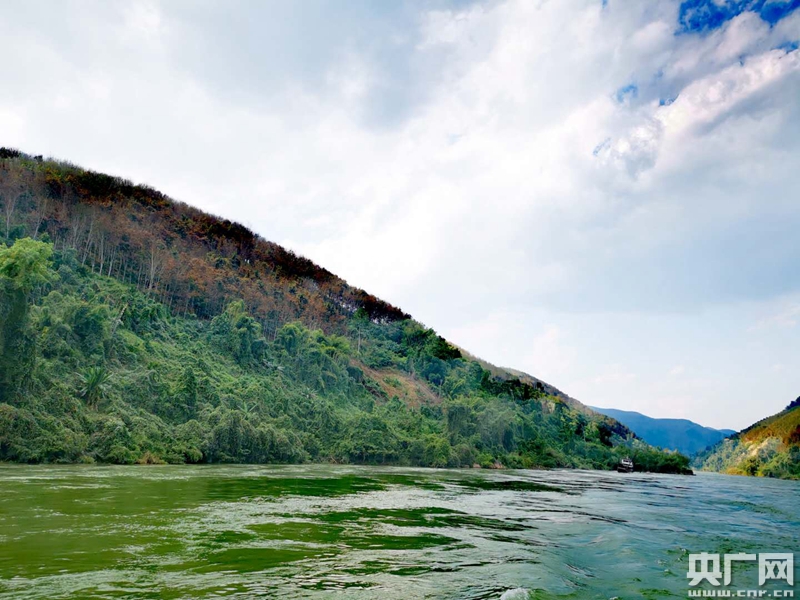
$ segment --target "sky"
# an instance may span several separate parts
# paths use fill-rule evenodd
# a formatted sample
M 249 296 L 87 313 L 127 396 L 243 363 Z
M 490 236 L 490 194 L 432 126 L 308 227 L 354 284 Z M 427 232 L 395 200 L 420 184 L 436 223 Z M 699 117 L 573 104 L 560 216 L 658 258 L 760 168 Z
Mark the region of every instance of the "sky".
M 780 410 L 800 392 L 800 0 L 439 0 L 169 1 L 9 0 L 0 5 L 0 144 L 63 159 L 154 186 L 172 197 L 245 224 L 266 238 L 296 250 L 353 283 L 401 307 L 455 343 L 496 364 L 527 371 L 589 405 L 634 410 L 656 417 L 688 418 L 712 427 L 739 429 Z

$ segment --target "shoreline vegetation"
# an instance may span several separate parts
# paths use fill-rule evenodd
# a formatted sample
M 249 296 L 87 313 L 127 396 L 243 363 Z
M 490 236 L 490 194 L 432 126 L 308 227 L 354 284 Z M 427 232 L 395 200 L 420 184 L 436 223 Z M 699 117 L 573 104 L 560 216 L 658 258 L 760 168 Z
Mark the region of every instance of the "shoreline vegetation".
M 487 471 L 512 476 L 516 473 L 541 472 L 581 471 L 595 473 L 620 473 L 616 468 L 556 467 L 532 466 L 528 467 L 508 467 L 504 465 L 482 466 L 478 464 L 454 466 L 431 466 L 395 463 L 377 463 L 308 461 L 300 463 L 280 462 L 223 462 L 171 463 L 160 460 L 149 462 L 142 460 L 129 463 L 95 462 L 91 461 L 55 462 L 24 462 L 0 460 L 0 467 L 77 467 L 81 468 L 106 467 L 152 468 L 165 467 L 197 467 L 201 468 L 218 466 L 241 467 L 339 467 L 370 467 L 401 470 L 416 469 L 429 469 L 435 472 L 444 471 L 470 472 Z M 695 476 L 699 473 L 751 477 L 753 476 L 740 472 L 723 472 L 688 468 L 681 471 L 675 470 L 649 471 L 634 469 L 633 474 Z M 630 473 L 621 473 L 621 475 L 630 475 Z M 517 480 L 508 480 L 513 483 Z
M 630 456 L 640 471 L 689 473 L 688 457 L 650 447 L 615 420 L 597 414 L 543 382 L 479 362 L 397 308 L 347 283 L 312 262 L 260 238 L 240 225 L 210 216 L 146 187 L 70 165 L 4 148 L 0 150 L 0 200 L 3 207 L 0 249 L 0 460 L 27 463 L 328 463 L 442 467 L 573 468 L 612 470 L 623 456 Z

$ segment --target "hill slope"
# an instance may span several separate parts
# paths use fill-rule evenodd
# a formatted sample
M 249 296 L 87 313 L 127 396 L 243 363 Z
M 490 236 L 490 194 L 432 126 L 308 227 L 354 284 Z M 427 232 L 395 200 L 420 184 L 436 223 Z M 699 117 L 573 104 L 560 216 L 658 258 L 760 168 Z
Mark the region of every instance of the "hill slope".
M 800 479 L 800 397 L 783 411 L 761 421 L 725 440 L 696 457 L 695 463 L 700 469 L 735 474 Z
M 695 465 L 700 469 L 738 475 L 754 475 L 764 477 L 779 477 L 785 479 L 800 479 L 800 397 L 782 411 L 755 424 L 725 440 L 695 457 Z
M 674 472 L 686 469 L 686 457 L 659 452 L 638 441 L 625 426 L 551 394 L 543 384 L 491 366 L 491 371 L 397 308 L 347 284 L 333 274 L 238 225 L 172 201 L 155 190 L 71 165 L 2 148 L 0 152 L 0 194 L 4 219 L 0 231 L 0 349 L 0 460 L 26 461 L 179 462 L 225 462 L 318 461 L 409 464 L 436 466 L 558 466 L 610 468 L 625 454 L 632 454 L 640 468 Z
M 647 416 L 637 412 L 604 408 L 590 407 L 596 412 L 611 417 L 623 424 L 649 444 L 658 447 L 677 451 L 690 456 L 695 454 L 715 444 L 726 437 L 736 432 L 732 430 L 719 430 L 703 426 L 686 419 L 660 419 Z

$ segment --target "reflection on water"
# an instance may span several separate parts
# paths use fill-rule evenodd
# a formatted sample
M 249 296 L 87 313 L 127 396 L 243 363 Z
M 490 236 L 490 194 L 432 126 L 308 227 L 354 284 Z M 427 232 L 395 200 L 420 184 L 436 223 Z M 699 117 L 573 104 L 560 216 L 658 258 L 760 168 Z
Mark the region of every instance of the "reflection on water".
M 800 533 L 800 483 L 709 475 L 690 477 L 567 471 L 451 471 L 314 465 L 310 466 L 98 467 L 64 466 L 0 466 L 0 598 L 204 598 L 299 597 L 524 599 L 529 598 L 686 598 L 688 552 L 725 552 L 796 551 Z

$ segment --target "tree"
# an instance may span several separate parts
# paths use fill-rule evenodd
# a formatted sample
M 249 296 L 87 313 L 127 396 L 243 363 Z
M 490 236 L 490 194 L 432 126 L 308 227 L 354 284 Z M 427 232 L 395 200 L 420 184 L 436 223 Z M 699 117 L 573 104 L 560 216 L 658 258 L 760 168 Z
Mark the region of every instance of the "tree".
M 33 230 L 33 239 L 36 240 L 47 210 L 48 209 L 49 199 L 45 196 L 44 196 L 37 199 L 36 206 L 36 223 Z
M 352 322 L 357 335 L 357 353 L 360 357 L 361 353 L 362 337 L 368 329 L 370 322 L 368 313 L 362 306 L 354 313 Z
M 103 366 L 90 367 L 87 372 L 81 377 L 82 385 L 80 395 L 90 407 L 96 408 L 100 400 L 105 397 L 105 386 L 110 380 L 112 376 Z
M 512 409 L 499 403 L 492 403 L 483 410 L 478 419 L 478 430 L 482 442 L 486 448 L 512 450 L 517 426 L 517 418 Z
M 192 418 L 196 415 L 198 396 L 198 384 L 194 369 L 186 366 L 182 374 L 179 386 L 179 392 L 184 402 L 185 413 L 188 418 Z
M 249 365 L 263 354 L 266 342 L 261 337 L 261 328 L 257 321 L 248 314 L 243 301 L 237 300 L 229 304 L 223 313 L 212 320 L 212 331 L 221 347 L 232 354 L 237 362 L 241 365 Z
M 446 418 L 447 428 L 451 436 L 451 440 L 456 440 L 460 437 L 469 437 L 475 430 L 475 417 L 472 405 L 468 400 L 461 400 L 459 401 L 452 401 L 446 404 Z
M 3 201 L 5 216 L 5 238 L 8 239 L 10 231 L 10 223 L 18 201 L 25 191 L 18 171 L 13 171 L 4 175 L 0 192 L 0 196 Z
M 37 286 L 54 280 L 56 276 L 49 265 L 52 254 L 52 245 L 25 238 L 19 240 L 11 247 L 0 246 L 0 328 L 0 402 L 7 402 L 15 396 L 25 379 L 30 373 L 34 357 L 35 342 L 28 326 L 29 300 L 32 290 Z
M 27 296 L 35 286 L 53 281 L 56 277 L 50 266 L 53 248 L 51 244 L 33 240 L 29 238 L 24 238 L 16 241 L 11 247 L 0 247 L 0 276 L 11 284 L 11 289 L 20 291 Z

